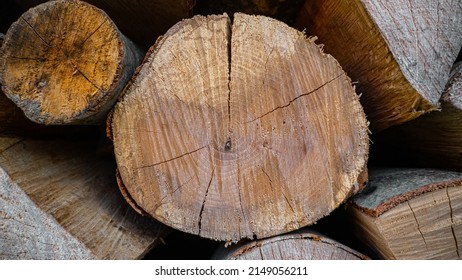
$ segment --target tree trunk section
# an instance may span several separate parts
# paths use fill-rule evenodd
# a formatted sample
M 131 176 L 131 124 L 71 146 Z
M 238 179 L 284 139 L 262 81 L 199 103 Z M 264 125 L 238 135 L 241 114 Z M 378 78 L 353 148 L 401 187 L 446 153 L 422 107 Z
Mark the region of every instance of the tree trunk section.
M 206 15 L 227 13 L 232 17 L 233 14 L 238 12 L 257 15 L 262 15 L 274 18 L 289 24 L 293 24 L 296 17 L 299 12 L 304 1 L 302 0 L 241 0 L 237 1 L 233 0 L 197 0 L 194 9 L 194 14 L 199 14 Z
M 245 238 L 262 238 L 288 232 L 313 223 L 330 212 L 362 186 L 357 178 L 365 167 L 368 150 L 368 130 L 365 117 L 350 81 L 335 59 L 323 53 L 319 47 L 301 33 L 278 21 L 261 16 L 250 16 L 237 13 L 232 24 L 227 15 L 203 17 L 199 16 L 178 23 L 152 48 L 134 81 L 125 91 L 112 116 L 112 131 L 117 162 L 121 177 L 127 192 L 140 209 L 162 222 L 183 231 L 218 240 L 239 240 Z
M 462 35 L 460 31 L 462 24 L 462 2 L 442 0 L 427 2 L 413 0 L 409 1 L 398 0 L 394 1 L 348 0 L 344 1 L 328 0 L 308 0 L 298 18 L 296 26 L 311 34 L 318 36 L 326 51 L 334 56 L 353 80 L 358 82 L 358 92 L 362 93 L 361 102 L 371 124 L 371 129 L 375 132 L 406 122 L 438 108 L 438 101 L 443 91 L 450 70 L 462 45 Z
M 368 257 L 327 237 L 320 235 L 313 231 L 304 229 L 296 232 L 261 240 L 244 242 L 244 243 L 226 247 L 223 246 L 218 249 L 214 256 L 215 259 L 231 260 L 361 260 L 368 259 Z
M 375 139 L 374 155 L 377 160 L 394 164 L 410 164 L 427 167 L 443 168 L 462 172 L 462 63 L 453 69 L 452 75 L 441 98 L 441 111 L 436 111 L 400 126 L 394 127 L 377 135 Z
M 120 30 L 124 34 L 144 49 L 148 49 L 154 43 L 158 36 L 162 35 L 177 22 L 192 15 L 193 0 L 139 0 L 135 1 L 129 0 L 85 0 L 89 3 L 105 11 L 115 23 Z M 14 0 L 23 7 L 30 8 L 47 1 L 45 0 Z
M 358 238 L 384 259 L 461 259 L 462 243 L 462 173 L 428 169 L 388 169 L 370 169 L 369 184 L 364 191 L 351 199 L 347 211 Z
M 167 233 L 167 229 L 152 219 L 143 217 L 131 209 L 120 194 L 115 179 L 115 161 L 110 158 L 102 158 L 95 155 L 95 145 L 87 142 L 41 141 L 1 137 L 0 142 L 0 166 L 4 171 L 2 177 L 1 199 L 0 224 L 4 225 L 1 230 L 0 258 L 43 259 L 80 259 L 85 258 L 108 259 L 139 259 Z
M 142 59 L 142 52 L 119 31 L 114 24 L 104 12 L 84 2 L 59 0 L 44 3 L 24 13 L 8 30 L 0 54 L 0 83 L 5 94 L 18 105 L 28 118 L 35 122 L 43 124 L 60 124 L 99 123 L 104 122 L 107 112 L 111 109 L 120 93 L 133 74 Z

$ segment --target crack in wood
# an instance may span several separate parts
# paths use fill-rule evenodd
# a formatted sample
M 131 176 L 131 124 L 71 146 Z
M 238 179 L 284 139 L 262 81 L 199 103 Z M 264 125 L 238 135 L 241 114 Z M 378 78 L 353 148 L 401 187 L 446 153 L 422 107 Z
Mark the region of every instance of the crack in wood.
M 417 225 L 417 229 L 419 232 L 422 238 L 427 249 L 428 249 L 428 244 L 427 246 L 426 240 L 420 228 L 420 225 L 418 221 L 415 213 L 408 200 L 407 203 L 411 211 L 411 213 L 412 213 Z
M 211 185 L 212 180 L 213 180 L 215 168 L 212 171 L 211 177 L 208 184 L 204 197 L 200 211 L 199 216 L 198 226 L 199 232 L 198 231 L 199 236 L 201 234 L 202 224 L 202 216 L 205 206 L 206 200 L 208 195 L 209 189 Z
M 31 29 L 40 39 L 44 43 L 49 47 L 51 47 L 50 43 L 49 43 L 46 41 L 44 39 L 35 29 L 24 17 L 21 17 L 21 18 Z
M 84 77 L 85 81 L 86 80 L 94 87 L 98 90 L 102 92 L 104 91 L 100 88 L 93 82 L 81 71 L 76 67 L 78 66 L 75 66 L 75 70 Z
M 315 92 L 319 90 L 325 86 L 336 80 L 342 76 L 346 74 L 344 73 L 341 74 L 335 77 L 316 88 L 310 91 L 299 95 L 288 102 L 287 104 L 279 106 L 260 116 L 253 119 L 249 121 L 245 122 L 245 124 L 251 123 L 268 115 L 276 111 L 277 110 L 285 108 L 289 106 L 294 102 L 302 97 L 304 97 L 310 95 Z
M 460 259 L 461 257 L 460 255 L 458 243 L 454 228 L 454 224 L 453 213 L 452 203 L 448 192 L 448 187 L 446 187 L 446 195 L 447 195 L 450 212 L 451 224 L 451 230 L 452 234 L 455 244 L 457 257 Z
M 86 36 L 88 37 L 84 39 L 81 44 L 83 46 L 86 42 L 88 40 L 103 26 L 103 24 L 107 22 L 109 20 L 105 19 L 104 19 L 98 27 L 90 34 L 88 35 L 90 36 Z
M 192 154 L 201 150 L 208 147 L 210 145 L 208 144 L 206 145 L 201 147 L 190 152 L 188 152 L 170 159 L 159 162 L 152 164 L 138 167 L 138 169 L 153 167 L 170 162 L 181 158 L 188 155 Z

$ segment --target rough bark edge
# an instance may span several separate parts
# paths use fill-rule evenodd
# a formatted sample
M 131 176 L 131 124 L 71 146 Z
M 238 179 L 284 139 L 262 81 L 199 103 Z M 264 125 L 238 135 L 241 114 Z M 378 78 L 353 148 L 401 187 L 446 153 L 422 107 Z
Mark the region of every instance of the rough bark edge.
M 372 209 L 363 207 L 357 204 L 352 200 L 348 201 L 348 206 L 353 207 L 366 214 L 373 217 L 378 217 L 386 212 L 391 209 L 402 203 L 406 202 L 423 194 L 428 193 L 433 191 L 447 188 L 452 187 L 462 187 L 462 180 L 458 180 L 446 181 L 438 183 L 425 185 L 413 190 L 400 194 L 394 196 L 389 199 L 382 202 Z

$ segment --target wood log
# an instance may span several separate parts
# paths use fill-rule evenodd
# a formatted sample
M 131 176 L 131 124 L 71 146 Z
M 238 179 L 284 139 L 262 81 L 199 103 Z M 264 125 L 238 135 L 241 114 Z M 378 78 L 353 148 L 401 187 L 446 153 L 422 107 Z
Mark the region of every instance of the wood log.
M 356 251 L 314 231 L 305 229 L 291 233 L 261 240 L 249 241 L 227 247 L 221 246 L 214 255 L 214 259 L 235 260 L 361 260 L 368 259 L 368 257 Z
M 238 12 L 257 15 L 262 15 L 274 18 L 289 24 L 293 24 L 295 19 L 301 8 L 304 2 L 303 0 L 241 0 L 237 1 L 233 0 L 196 0 L 196 3 L 194 7 L 194 14 L 208 15 L 228 13 L 231 17 L 234 13 Z
M 45 3 L 27 11 L 9 28 L 0 52 L 0 83 L 5 94 L 18 105 L 28 118 L 37 123 L 52 124 L 100 123 L 105 121 L 107 112 L 111 109 L 120 93 L 133 74 L 142 58 L 142 52 L 116 28 L 114 24 L 104 12 L 85 2 L 60 0 Z
M 397 0 L 393 1 L 349 0 L 342 1 L 330 0 L 307 0 L 298 18 L 296 26 L 311 34 L 318 36 L 326 51 L 334 56 L 353 80 L 358 82 L 358 91 L 362 93 L 361 102 L 371 124 L 371 131 L 376 132 L 403 123 L 438 108 L 438 101 L 443 91 L 451 68 L 462 45 L 462 33 L 458 31 L 462 25 L 462 2 L 442 0 L 427 2 L 413 0 L 409 1 Z
M 131 201 L 140 209 L 162 222 L 183 231 L 218 240 L 239 240 L 245 238 L 262 238 L 291 231 L 313 223 L 330 212 L 362 186 L 357 177 L 365 167 L 368 150 L 368 129 L 364 114 L 350 81 L 335 59 L 323 53 L 312 39 L 280 22 L 263 16 L 252 16 L 236 13 L 232 25 L 227 15 L 203 17 L 199 16 L 180 22 L 171 29 L 152 48 L 134 81 L 127 87 L 112 116 L 112 131 L 117 162 L 121 177 Z
M 154 43 L 158 36 L 163 34 L 176 23 L 182 19 L 192 16 L 193 0 L 139 0 L 135 1 L 129 0 L 84 0 L 87 2 L 105 11 L 116 24 L 123 34 L 124 34 L 144 49 L 148 49 Z M 31 8 L 48 0 L 14 0 L 25 8 Z
M 93 259 L 94 255 L 81 243 L 65 230 L 51 217 L 37 207 L 29 198 L 8 176 L 4 170 L 0 168 L 0 219 L 1 223 L 0 232 L 0 259 L 47 259 L 51 260 L 58 259 Z
M 384 163 L 397 164 L 406 164 L 415 166 L 441 168 L 453 170 L 462 172 L 462 63 L 456 66 L 453 71 L 451 77 L 441 98 L 441 111 L 436 111 L 399 126 L 394 127 L 375 136 L 374 141 L 375 144 L 373 150 L 375 161 Z
M 347 211 L 358 238 L 362 241 L 380 256 L 386 259 L 461 259 L 462 245 L 462 173 L 431 169 L 391 168 L 370 169 L 369 184 L 362 193 L 352 198 L 348 206 Z
M 147 217 L 143 217 L 131 209 L 120 194 L 115 179 L 115 163 L 113 158 L 103 158 L 96 156 L 93 142 L 49 141 L 28 140 L 24 138 L 2 137 L 0 141 L 0 166 L 4 171 L 0 172 L 1 183 L 0 208 L 0 240 L 0 258 L 15 259 L 84 259 L 88 258 L 105 259 L 139 259 L 168 232 L 167 228 Z

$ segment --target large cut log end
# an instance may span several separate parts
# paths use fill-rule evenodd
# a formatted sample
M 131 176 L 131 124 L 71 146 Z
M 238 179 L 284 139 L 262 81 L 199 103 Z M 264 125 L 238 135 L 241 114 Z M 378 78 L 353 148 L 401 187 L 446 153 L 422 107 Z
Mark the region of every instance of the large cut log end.
M 105 115 L 115 102 L 117 97 L 133 73 L 141 58 L 141 52 L 122 34 L 118 30 L 114 24 L 104 12 L 82 1 L 64 1 L 60 0 L 47 2 L 27 11 L 8 30 L 0 54 L 0 82 L 6 95 L 18 105 L 29 119 L 38 123 L 51 124 L 86 123 L 102 122 Z
M 112 116 L 112 132 L 118 166 L 126 194 L 132 204 L 162 222 L 180 230 L 219 240 L 239 240 L 243 238 L 261 238 L 291 231 L 315 222 L 333 210 L 359 187 L 358 178 L 366 163 L 368 150 L 368 131 L 366 119 L 350 81 L 335 59 L 323 53 L 312 39 L 280 22 L 266 17 L 235 14 L 232 25 L 227 15 L 203 17 L 199 16 L 181 22 L 168 31 L 152 49 L 132 84 L 127 87 Z

